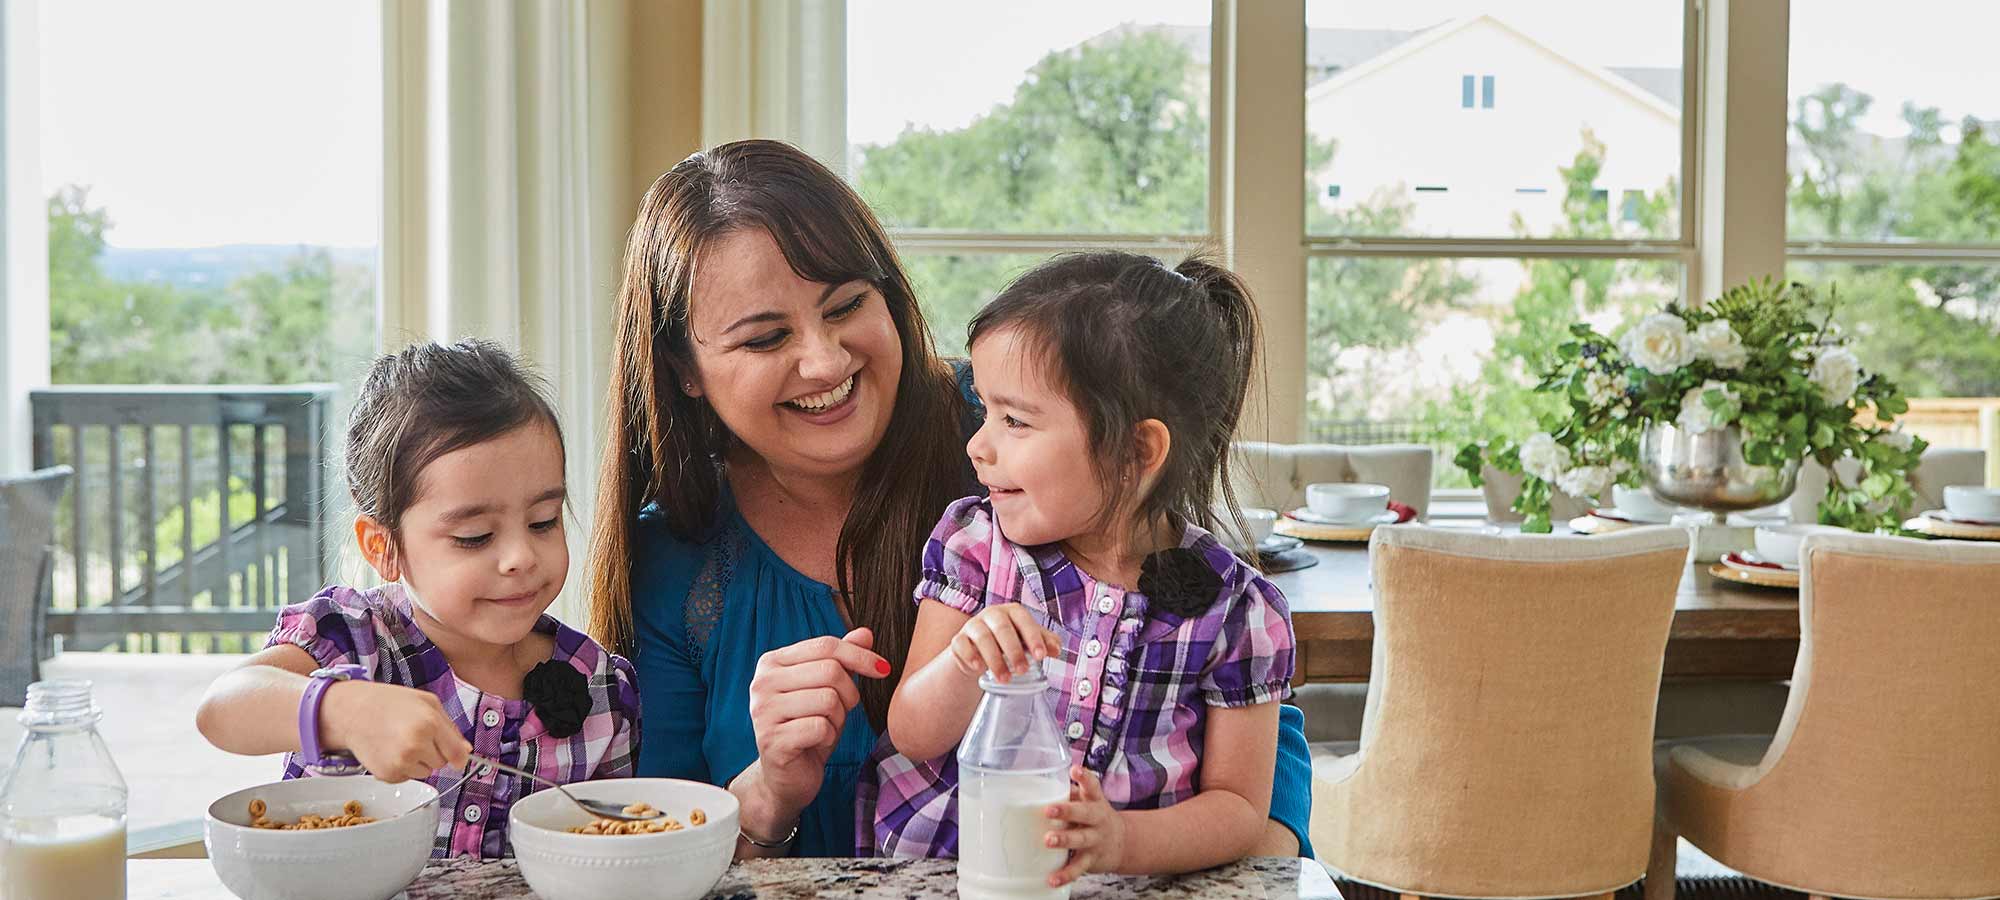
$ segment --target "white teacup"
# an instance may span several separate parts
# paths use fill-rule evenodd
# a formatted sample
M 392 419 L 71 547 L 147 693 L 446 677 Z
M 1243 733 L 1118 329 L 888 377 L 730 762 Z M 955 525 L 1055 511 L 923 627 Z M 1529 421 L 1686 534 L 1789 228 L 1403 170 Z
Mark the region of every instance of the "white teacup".
M 1664 523 L 1672 520 L 1678 508 L 1658 500 L 1647 488 L 1631 488 L 1615 484 L 1612 490 L 1614 502 L 1617 511 L 1637 521 L 1653 523 Z
M 1248 540 L 1251 548 L 1261 544 L 1272 535 L 1278 514 L 1275 510 L 1258 507 L 1244 507 L 1239 511 L 1249 530 Z M 1219 505 L 1213 510 L 1222 533 L 1217 536 L 1234 549 L 1240 550 L 1248 548 L 1237 546 L 1232 534 L 1235 525 L 1229 509 Z
M 1800 544 L 1805 536 L 1819 530 L 1820 526 L 1805 524 L 1789 524 L 1785 525 L 1764 525 L 1756 527 L 1754 536 L 1756 551 L 1759 557 L 1765 561 L 1788 566 L 1800 565 Z
M 1951 515 L 1961 518 L 1984 521 L 2000 521 L 2000 488 L 1993 488 L 1965 485 L 1946 486 L 1943 491 L 1944 506 Z
M 1313 483 L 1306 490 L 1308 508 L 1314 514 L 1336 522 L 1363 522 L 1386 510 L 1389 497 L 1389 489 L 1387 485 L 1364 483 Z

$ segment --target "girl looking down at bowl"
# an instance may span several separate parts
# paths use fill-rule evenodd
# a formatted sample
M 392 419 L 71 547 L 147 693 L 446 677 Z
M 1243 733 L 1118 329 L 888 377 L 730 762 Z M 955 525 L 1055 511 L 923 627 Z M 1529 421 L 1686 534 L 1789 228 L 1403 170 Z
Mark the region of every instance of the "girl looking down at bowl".
M 561 429 L 537 382 L 508 352 L 487 341 L 466 341 L 451 345 L 419 344 L 375 362 L 350 417 L 345 454 L 359 551 L 386 584 L 368 589 L 335 585 L 281 611 L 264 649 L 212 684 L 197 714 L 197 727 L 215 746 L 240 754 L 286 753 L 285 779 L 366 770 L 386 782 L 421 779 L 442 790 L 430 856 L 507 856 L 509 807 L 537 785 L 482 765 L 460 784 L 471 752 L 562 783 L 633 774 L 639 710 L 632 666 L 588 637 L 544 614 L 564 584 L 570 566 L 562 519 L 566 495 Z

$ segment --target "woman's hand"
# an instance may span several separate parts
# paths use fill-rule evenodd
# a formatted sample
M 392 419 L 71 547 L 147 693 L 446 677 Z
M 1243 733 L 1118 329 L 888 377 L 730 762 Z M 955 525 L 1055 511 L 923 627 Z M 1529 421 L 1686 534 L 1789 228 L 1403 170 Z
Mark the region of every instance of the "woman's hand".
M 839 738 L 848 713 L 861 700 L 853 676 L 881 679 L 890 673 L 890 664 L 872 651 L 872 632 L 858 627 L 841 638 L 818 637 L 767 652 L 759 660 L 749 690 L 749 710 L 758 749 L 759 786 L 775 806 L 797 815 L 818 793 L 828 758 Z
M 445 767 L 464 769 L 471 746 L 444 711 L 436 694 L 403 686 L 362 681 L 345 681 L 328 686 L 320 710 L 323 741 L 327 747 L 347 750 L 376 777 L 388 783 L 422 779 Z
M 949 644 L 949 651 L 962 674 L 974 677 L 991 670 L 999 682 L 1006 683 L 1011 676 L 1026 673 L 1031 659 L 1037 661 L 1061 653 L 1061 639 L 1053 632 L 1039 625 L 1023 605 L 1018 603 L 1001 603 L 988 606 L 966 621 Z
M 1125 824 L 1120 813 L 1109 804 L 1095 775 L 1081 765 L 1073 766 L 1070 775 L 1073 783 L 1069 802 L 1051 805 L 1046 812 L 1054 828 L 1045 837 L 1047 847 L 1066 849 L 1070 854 L 1068 863 L 1048 878 L 1049 887 L 1061 887 L 1088 873 L 1118 871 L 1124 854 Z

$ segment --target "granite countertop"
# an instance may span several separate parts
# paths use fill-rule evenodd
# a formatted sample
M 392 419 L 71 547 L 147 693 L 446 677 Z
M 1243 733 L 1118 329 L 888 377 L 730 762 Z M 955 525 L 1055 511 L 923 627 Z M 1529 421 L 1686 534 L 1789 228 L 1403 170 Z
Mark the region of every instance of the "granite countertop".
M 803 900 L 807 898 L 956 898 L 956 863 L 946 860 L 822 859 L 751 860 L 733 865 L 708 897 L 712 900 Z M 1304 900 L 1342 900 L 1338 891 L 1319 863 L 1293 858 L 1252 858 L 1226 866 L 1185 876 L 1163 877 L 1088 876 L 1077 885 L 1071 897 L 1110 900 L 1143 897 L 1174 898 L 1300 898 Z M 406 891 L 407 900 L 531 900 L 533 896 L 512 860 L 493 862 L 454 859 L 427 867 Z M 230 900 L 206 860 L 135 860 L 128 863 L 129 897 L 133 900 Z

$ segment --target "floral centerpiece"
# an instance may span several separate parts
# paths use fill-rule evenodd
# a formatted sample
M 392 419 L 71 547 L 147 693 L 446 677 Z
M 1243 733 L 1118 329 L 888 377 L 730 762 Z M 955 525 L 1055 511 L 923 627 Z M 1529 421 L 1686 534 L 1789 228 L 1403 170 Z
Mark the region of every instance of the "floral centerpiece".
M 1549 532 L 1552 490 L 1578 498 L 1596 498 L 1615 484 L 1641 486 L 1637 460 L 1645 431 L 1666 424 L 1694 434 L 1737 428 L 1744 462 L 1772 473 L 1802 459 L 1816 460 L 1832 473 L 1818 508 L 1819 522 L 1862 531 L 1894 529 L 1915 497 L 1907 479 L 1925 447 L 1924 441 L 1890 425 L 1908 406 L 1897 387 L 1879 373 L 1865 373 L 1824 303 L 1805 284 L 1764 281 L 1741 286 L 1702 306 L 1671 305 L 1634 323 L 1616 341 L 1586 324 L 1575 324 L 1543 374 L 1537 390 L 1561 394 L 1566 411 L 1540 422 L 1542 430 L 1517 443 L 1500 440 L 1464 446 L 1454 460 L 1479 486 L 1484 465 L 1523 476 L 1523 488 L 1512 509 L 1524 515 L 1523 531 Z M 1845 457 L 1859 462 L 1856 478 L 1845 480 L 1832 464 Z

